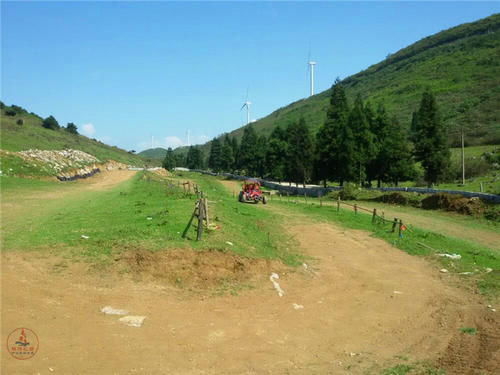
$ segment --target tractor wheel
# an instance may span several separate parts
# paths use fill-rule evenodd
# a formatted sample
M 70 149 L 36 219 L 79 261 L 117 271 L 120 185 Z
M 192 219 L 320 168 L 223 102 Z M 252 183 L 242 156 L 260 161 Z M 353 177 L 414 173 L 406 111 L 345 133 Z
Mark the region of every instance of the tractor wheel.
M 241 190 L 238 197 L 239 202 L 244 203 L 245 201 L 245 196 L 243 192 Z
M 263 204 L 267 204 L 267 199 L 264 195 L 262 198 L 262 202 Z

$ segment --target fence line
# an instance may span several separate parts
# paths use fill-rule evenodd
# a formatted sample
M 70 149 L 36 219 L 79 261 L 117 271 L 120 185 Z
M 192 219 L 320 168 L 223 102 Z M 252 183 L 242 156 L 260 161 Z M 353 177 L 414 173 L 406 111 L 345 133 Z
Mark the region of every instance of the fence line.
M 325 195 L 332 191 L 338 191 L 343 189 L 343 187 L 328 187 L 326 188 L 318 186 L 306 187 L 290 186 L 282 185 L 276 182 L 272 181 L 227 173 L 217 173 L 195 169 L 190 171 L 216 176 L 222 176 L 238 180 L 255 179 L 263 186 L 274 190 L 285 191 L 293 195 L 303 195 L 305 193 L 311 196 Z M 384 191 L 415 192 L 421 194 L 427 194 L 444 193 L 464 196 L 468 198 L 478 197 L 478 198 L 495 203 L 500 203 L 500 195 L 484 193 L 452 190 L 414 187 L 380 187 L 382 188 L 371 187 L 366 190 Z

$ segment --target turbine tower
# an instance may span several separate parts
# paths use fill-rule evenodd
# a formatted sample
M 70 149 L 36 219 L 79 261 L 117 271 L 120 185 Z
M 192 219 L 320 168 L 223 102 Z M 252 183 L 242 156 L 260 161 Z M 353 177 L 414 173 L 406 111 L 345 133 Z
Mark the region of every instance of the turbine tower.
M 243 105 L 242 106 L 240 110 L 241 111 L 246 105 L 247 109 L 247 126 L 250 122 L 250 105 L 253 104 L 249 101 L 248 100 L 248 95 L 247 98 Z
M 316 62 L 310 60 L 310 57 L 308 60 L 308 65 L 310 72 L 310 96 L 314 95 L 314 67 L 316 64 Z

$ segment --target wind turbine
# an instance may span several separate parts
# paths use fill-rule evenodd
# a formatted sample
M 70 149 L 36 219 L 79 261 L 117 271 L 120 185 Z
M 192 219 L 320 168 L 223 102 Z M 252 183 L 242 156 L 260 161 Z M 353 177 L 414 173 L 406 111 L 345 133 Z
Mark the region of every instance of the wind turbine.
M 247 95 L 246 100 L 240 109 L 240 112 L 246 105 L 247 109 L 247 126 L 250 122 L 250 105 L 253 104 L 249 101 L 248 100 L 248 89 L 247 91 Z
M 309 56 L 308 61 L 308 66 L 310 73 L 310 96 L 314 95 L 314 67 L 316 64 L 316 62 L 312 61 L 311 60 Z

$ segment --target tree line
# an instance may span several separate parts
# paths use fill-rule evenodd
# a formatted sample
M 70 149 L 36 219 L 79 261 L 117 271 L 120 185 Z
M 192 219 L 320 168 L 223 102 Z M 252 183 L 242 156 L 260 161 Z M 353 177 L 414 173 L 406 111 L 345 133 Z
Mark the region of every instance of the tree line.
M 401 181 L 416 179 L 418 173 L 416 163 L 420 163 L 424 171 L 424 178 L 429 186 L 438 182 L 446 171 L 450 162 L 450 154 L 447 143 L 447 130 L 441 119 L 434 95 L 429 89 L 423 93 L 419 108 L 413 114 L 408 133 L 394 116 L 390 116 L 381 102 L 374 110 L 370 102 L 365 102 L 358 95 L 352 104 L 348 102 L 344 87 L 337 79 L 333 86 L 326 118 L 315 137 L 311 136 L 310 129 L 303 118 L 284 127 L 275 127 L 269 137 L 257 134 L 252 124 L 245 126 L 241 142 L 227 134 L 212 140 L 209 154 L 206 160 L 200 148 L 191 145 L 185 158 L 177 155 L 170 149 L 164 161 L 164 167 L 170 169 L 176 166 L 184 166 L 191 169 L 208 168 L 215 172 L 228 172 L 301 184 L 322 182 L 326 186 L 328 181 L 341 184 L 352 182 L 362 186 L 371 186 L 375 182 L 379 187 L 382 182 L 397 185 Z

